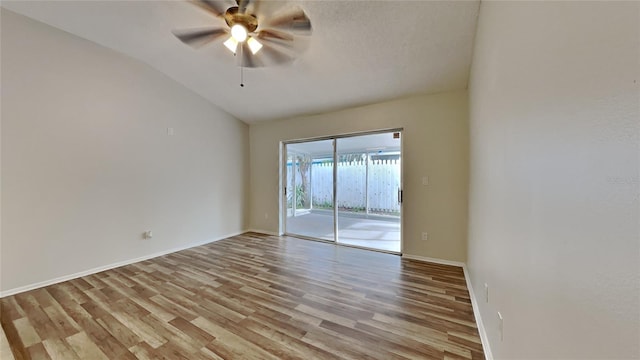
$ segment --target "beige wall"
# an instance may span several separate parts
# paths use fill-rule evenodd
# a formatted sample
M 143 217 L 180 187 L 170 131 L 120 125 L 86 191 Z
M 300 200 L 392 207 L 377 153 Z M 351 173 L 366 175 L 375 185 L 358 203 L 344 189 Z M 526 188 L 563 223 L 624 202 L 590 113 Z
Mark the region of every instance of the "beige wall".
M 466 229 L 468 170 L 468 119 L 466 91 L 415 97 L 318 115 L 265 123 L 252 124 L 250 128 L 251 190 L 250 222 L 252 228 L 274 232 L 278 232 L 279 156 L 279 142 L 288 140 L 400 127 L 404 128 L 404 180 L 405 201 L 404 206 L 404 252 L 408 254 L 463 262 L 466 257 Z M 421 234 L 424 230 L 429 233 L 429 241 L 421 241 Z M 423 176 L 429 176 L 429 186 L 423 186 L 421 180 Z
M 1 265 L 1 290 L 5 291 L 110 264 L 220 238 L 245 229 L 248 177 L 248 127 L 163 75 L 143 64 L 95 44 L 2 9 L 1 27 L 2 69 L 1 152 L 2 190 Z M 153 229 L 153 240 L 141 240 L 141 234 L 148 229 Z M 167 136 L 167 127 L 174 127 L 175 136 Z
M 470 88 L 470 132 L 471 144 L 469 248 L 468 264 L 474 290 L 480 299 L 480 311 L 496 359 L 576 358 L 640 358 L 640 342 L 639 155 L 640 133 L 640 3 L 576 2 L 483 2 L 481 6 Z M 497 310 L 504 316 L 504 341 L 498 338 Z M 490 286 L 489 303 L 484 302 L 484 282 Z

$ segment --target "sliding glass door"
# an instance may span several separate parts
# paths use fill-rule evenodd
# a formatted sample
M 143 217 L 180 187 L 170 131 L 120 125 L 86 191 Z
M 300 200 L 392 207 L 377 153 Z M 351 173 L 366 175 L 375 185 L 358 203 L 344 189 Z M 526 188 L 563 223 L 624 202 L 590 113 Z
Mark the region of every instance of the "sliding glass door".
M 401 145 L 400 130 L 363 135 L 343 136 L 319 140 L 285 143 L 285 159 L 286 164 L 283 181 L 286 205 L 282 207 L 285 213 L 284 232 L 291 235 L 331 241 L 346 245 L 397 253 L 401 253 Z

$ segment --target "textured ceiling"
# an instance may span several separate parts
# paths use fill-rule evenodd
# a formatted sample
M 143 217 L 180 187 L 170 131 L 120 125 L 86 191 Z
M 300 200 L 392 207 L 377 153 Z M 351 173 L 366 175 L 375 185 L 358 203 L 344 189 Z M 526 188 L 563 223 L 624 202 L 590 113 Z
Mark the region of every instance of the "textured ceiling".
M 213 103 L 234 116 L 248 123 L 332 110 L 422 93 L 432 93 L 466 88 L 469 74 L 479 1 L 316 1 L 278 2 L 263 0 L 260 10 L 265 13 L 296 4 L 303 8 L 312 21 L 313 31 L 307 50 L 293 63 L 274 67 L 243 70 L 245 87 L 240 87 L 240 71 L 232 54 L 218 41 L 197 50 L 180 43 L 171 33 L 172 29 L 224 25 L 223 21 L 190 4 L 177 1 L 2 1 L 3 7 L 87 39 L 145 62 Z

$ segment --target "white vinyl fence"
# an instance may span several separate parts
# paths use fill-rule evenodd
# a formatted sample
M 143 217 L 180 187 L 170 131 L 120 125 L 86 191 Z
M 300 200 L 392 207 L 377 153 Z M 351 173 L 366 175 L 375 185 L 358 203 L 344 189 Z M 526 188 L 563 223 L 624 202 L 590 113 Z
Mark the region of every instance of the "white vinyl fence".
M 400 205 L 398 201 L 398 191 L 400 187 L 400 160 L 371 160 L 367 169 L 366 161 L 342 162 L 338 163 L 337 185 L 337 200 L 338 208 L 356 211 L 394 214 L 400 211 Z M 311 169 L 311 190 L 313 207 L 331 206 L 333 185 L 333 163 L 313 163 Z

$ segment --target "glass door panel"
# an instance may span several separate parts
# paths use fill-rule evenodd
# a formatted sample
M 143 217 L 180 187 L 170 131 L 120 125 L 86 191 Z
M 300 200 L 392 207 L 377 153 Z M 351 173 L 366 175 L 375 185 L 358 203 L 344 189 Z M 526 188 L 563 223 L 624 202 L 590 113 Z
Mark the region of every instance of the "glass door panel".
M 344 244 L 395 252 L 401 252 L 401 153 L 400 132 L 384 133 L 340 138 L 336 139 L 337 165 L 337 186 L 336 201 L 338 209 L 337 222 L 337 241 Z
M 287 153 L 286 162 L 286 178 L 285 189 L 295 189 L 295 179 L 292 175 L 296 172 L 294 157 L 291 153 Z M 294 196 L 294 192 L 290 191 L 286 191 L 286 218 L 293 216 L 293 210 L 294 212 L 293 204 L 295 201 Z
M 286 215 L 285 232 L 294 235 L 298 235 L 326 240 L 335 241 L 333 199 L 333 164 L 334 140 L 321 140 L 287 144 L 285 148 L 287 161 L 286 168 Z

